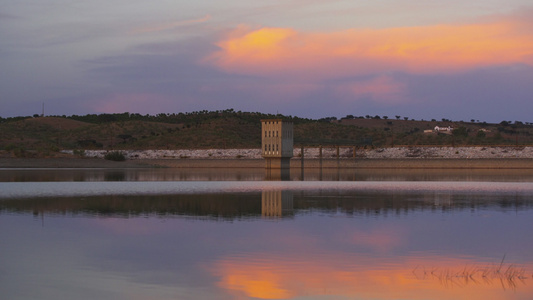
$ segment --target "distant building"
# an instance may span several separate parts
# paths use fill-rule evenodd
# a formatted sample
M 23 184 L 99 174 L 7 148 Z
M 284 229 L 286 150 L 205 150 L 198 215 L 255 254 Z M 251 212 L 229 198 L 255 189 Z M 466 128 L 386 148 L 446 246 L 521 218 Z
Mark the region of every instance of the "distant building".
M 266 161 L 266 168 L 273 169 L 282 168 L 290 168 L 290 159 L 293 155 L 293 123 L 281 120 L 282 119 L 267 119 L 261 120 L 262 126 L 262 155 Z

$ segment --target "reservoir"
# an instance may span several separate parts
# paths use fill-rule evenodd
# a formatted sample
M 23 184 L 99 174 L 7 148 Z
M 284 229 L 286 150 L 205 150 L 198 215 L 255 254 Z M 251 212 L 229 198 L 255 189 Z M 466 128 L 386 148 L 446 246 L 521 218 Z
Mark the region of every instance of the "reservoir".
M 231 169 L 215 170 L 179 169 L 0 169 L 0 290 L 4 299 L 366 299 L 530 299 L 533 291 L 533 238 L 530 232 L 533 225 L 533 178 L 529 171 L 448 170 L 310 170 L 304 174 L 297 171 L 277 177 L 256 169 Z

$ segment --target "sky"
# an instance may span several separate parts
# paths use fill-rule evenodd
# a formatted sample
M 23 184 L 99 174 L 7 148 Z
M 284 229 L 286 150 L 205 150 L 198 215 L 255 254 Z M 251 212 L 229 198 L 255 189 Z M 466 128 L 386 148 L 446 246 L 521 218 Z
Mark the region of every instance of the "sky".
M 90 0 L 0 0 L 0 118 L 41 114 L 44 102 L 45 115 L 77 115 L 125 112 L 147 114 L 233 109 L 243 111 L 284 114 L 312 118 L 374 115 L 415 119 L 443 119 L 489 122 L 514 121 L 533 122 L 533 4 L 532 0 L 438 1 L 419 0 L 329 1 L 305 0 L 236 0 L 214 1 L 152 0 Z

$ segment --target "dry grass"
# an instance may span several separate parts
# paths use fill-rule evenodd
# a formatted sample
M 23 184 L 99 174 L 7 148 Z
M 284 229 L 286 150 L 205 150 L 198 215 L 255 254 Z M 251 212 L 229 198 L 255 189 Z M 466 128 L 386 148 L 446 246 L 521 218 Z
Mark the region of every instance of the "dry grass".
M 439 268 L 431 268 L 429 269 L 417 267 L 412 271 L 416 278 L 422 280 L 437 280 L 443 285 L 447 287 L 464 287 L 471 284 L 480 285 L 499 285 L 505 290 L 513 290 L 517 288 L 521 285 L 526 285 L 528 280 L 533 279 L 533 274 L 531 274 L 523 267 L 513 264 L 504 264 L 505 255 L 499 265 L 481 266 L 466 266 L 462 269 L 457 269 L 447 268 L 443 269 Z
M 225 148 L 259 148 L 261 144 L 260 124 L 259 120 L 265 116 L 250 113 L 246 114 L 231 112 L 220 114 L 201 114 L 175 119 L 148 118 L 142 119 L 127 118 L 89 123 L 61 117 L 38 117 L 0 123 L 0 149 L 4 149 L 16 147 L 27 150 L 34 150 L 55 148 L 60 149 L 192 149 Z M 338 145 L 367 147 L 371 146 L 380 147 L 395 145 L 444 145 L 448 146 L 481 145 L 528 145 L 533 143 L 533 125 L 524 126 L 454 122 L 389 120 L 379 119 L 355 119 L 338 122 L 321 122 L 310 120 L 294 119 L 294 142 L 296 146 Z M 432 128 L 436 125 L 467 128 L 468 136 L 452 136 L 432 134 L 424 134 L 422 130 Z M 486 134 L 486 138 L 477 138 L 476 134 L 481 127 L 491 131 Z

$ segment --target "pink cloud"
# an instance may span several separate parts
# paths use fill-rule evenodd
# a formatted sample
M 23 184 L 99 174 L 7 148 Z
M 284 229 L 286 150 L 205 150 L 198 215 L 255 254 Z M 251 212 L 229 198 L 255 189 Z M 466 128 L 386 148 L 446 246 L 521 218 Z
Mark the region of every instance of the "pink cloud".
M 200 90 L 205 94 L 214 95 L 218 93 L 224 93 L 229 91 L 239 93 L 250 94 L 254 94 L 259 98 L 270 101 L 270 103 L 281 102 L 306 96 L 315 93 L 324 88 L 323 84 L 299 82 L 296 80 L 285 82 L 268 82 L 260 81 L 236 83 L 230 85 L 226 84 L 219 84 L 221 85 L 212 84 L 203 86 Z
M 352 82 L 351 83 L 341 84 L 335 87 L 335 93 L 341 98 L 349 100 L 367 98 L 377 103 L 392 104 L 407 101 L 407 88 L 404 84 L 394 80 L 391 76 L 379 76 L 372 79 Z
M 205 15 L 204 17 L 196 19 L 185 20 L 173 22 L 163 23 L 155 25 L 142 27 L 137 28 L 132 30 L 130 33 L 135 35 L 138 34 L 142 34 L 169 30 L 185 26 L 202 23 L 206 22 L 211 19 L 211 15 Z

